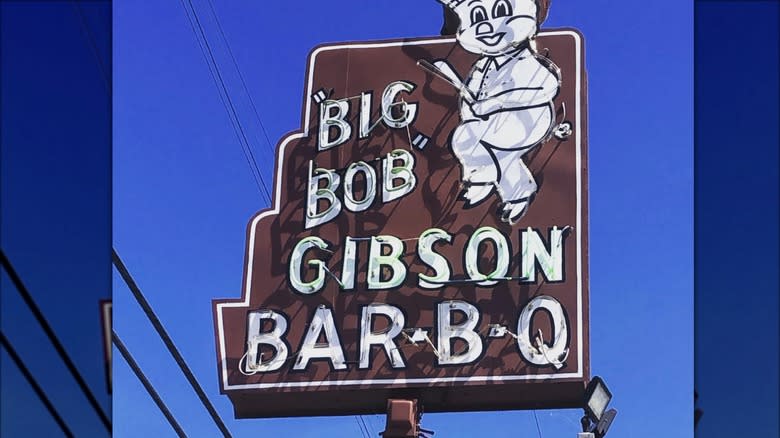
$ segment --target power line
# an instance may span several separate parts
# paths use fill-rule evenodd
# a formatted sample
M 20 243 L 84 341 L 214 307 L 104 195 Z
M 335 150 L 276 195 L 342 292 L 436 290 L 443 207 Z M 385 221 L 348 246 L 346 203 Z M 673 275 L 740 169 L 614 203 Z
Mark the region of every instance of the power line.
M 32 375 L 14 349 L 3 333 L 0 331 L 0 342 L 32 388 L 49 413 L 53 418 L 65 435 L 70 438 L 74 438 L 73 434 L 48 398 L 43 390 Z
M 0 248 L 0 262 L 5 269 L 16 289 L 47 336 L 61 359 L 65 364 L 67 368 L 99 417 L 101 421 L 108 431 L 111 431 L 111 422 L 101 407 L 94 395 L 89 388 L 86 382 L 65 350 L 64 347 L 45 318 L 40 309 L 23 283 L 4 252 Z
M 230 122 L 246 160 L 259 191 L 261 195 L 265 195 L 270 203 L 270 195 L 258 167 L 247 138 L 223 81 L 214 57 L 205 35 L 204 31 L 197 16 L 197 12 L 191 2 L 190 4 L 195 21 L 190 15 L 190 9 L 185 5 L 184 0 L 180 0 L 202 54 L 207 64 L 207 67 L 217 89 L 219 97 L 228 115 Z
M 248 98 L 254 114 L 263 133 L 270 153 L 273 155 L 275 153 L 274 148 L 266 129 L 263 123 L 248 87 L 234 54 L 228 41 L 213 4 L 212 0 L 207 0 L 210 9 L 213 16 L 219 32 L 234 66 L 238 74 L 242 87 Z M 368 437 L 372 436 L 363 416 L 355 416 L 361 430 L 361 434 Z M 363 432 L 365 429 L 365 435 Z
M 220 72 L 212 50 L 191 0 L 186 0 L 189 5 L 189 9 L 184 0 L 180 0 L 182 5 L 204 56 L 209 67 L 209 71 L 217 87 L 221 100 L 224 93 L 223 104 L 225 107 L 234 130 L 238 138 L 241 147 L 259 190 L 266 198 L 270 206 L 271 200 L 270 193 L 260 171 L 253 153 L 248 139 L 224 81 Z M 192 13 L 194 21 L 190 17 L 190 9 Z M 204 43 L 201 46 L 201 37 Z
M 356 422 L 358 426 L 362 437 L 365 438 L 369 438 L 366 431 L 364 431 L 364 425 L 361 424 L 360 417 L 358 416 L 354 416 Z
M 104 64 L 99 54 L 98 48 L 86 20 L 78 1 L 72 1 L 71 2 L 78 16 L 81 27 L 88 41 L 91 50 L 96 60 L 100 74 L 109 96 L 111 95 L 110 76 L 106 71 Z
M 134 373 L 165 417 L 171 426 L 180 438 L 186 438 L 187 436 L 183 430 L 152 385 L 140 368 L 115 331 L 112 330 L 112 341 L 119 351 Z
M 114 248 L 112 248 L 112 261 L 135 298 L 154 327 L 170 353 L 202 403 L 209 413 L 214 422 L 226 438 L 232 437 L 230 433 L 186 363 L 167 332 L 156 315 Z
M 362 419 L 364 424 L 369 432 L 369 436 L 376 436 L 372 422 L 370 417 L 369 416 L 367 421 L 365 417 L 361 415 L 361 419 Z
M 538 434 L 539 438 L 542 438 L 542 434 L 538 418 L 536 410 L 533 410 L 533 413 L 535 421 Z
M 365 419 L 361 414 L 359 417 L 362 424 L 366 431 L 367 436 L 370 437 L 373 435 L 369 429 L 369 427 L 366 423 Z
M 208 0 L 208 3 L 215 20 L 217 27 L 224 42 L 231 59 L 238 73 L 240 81 L 247 96 L 256 118 L 263 133 L 268 147 L 271 154 L 274 155 L 274 146 L 269 137 L 265 127 L 259 115 L 258 111 L 251 94 L 248 89 L 246 82 L 231 48 L 225 35 L 225 34 L 215 10 L 212 0 Z

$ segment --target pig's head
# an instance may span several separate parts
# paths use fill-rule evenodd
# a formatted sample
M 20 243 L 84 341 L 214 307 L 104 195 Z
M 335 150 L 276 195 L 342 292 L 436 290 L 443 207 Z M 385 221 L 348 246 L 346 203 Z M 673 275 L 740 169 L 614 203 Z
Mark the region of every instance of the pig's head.
M 468 51 L 474 53 L 494 56 L 510 52 L 537 34 L 539 26 L 546 17 L 547 10 L 550 0 L 437 0 L 454 11 L 458 16 L 460 24 L 456 34 L 459 44 Z

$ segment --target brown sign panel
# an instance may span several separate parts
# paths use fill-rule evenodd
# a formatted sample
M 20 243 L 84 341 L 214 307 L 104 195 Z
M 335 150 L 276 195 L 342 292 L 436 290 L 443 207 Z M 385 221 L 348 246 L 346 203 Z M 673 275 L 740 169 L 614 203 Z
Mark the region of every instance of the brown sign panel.
M 301 130 L 285 137 L 278 145 L 272 209 L 259 212 L 248 224 L 242 299 L 213 301 L 220 389 L 232 400 L 237 418 L 381 413 L 389 398 L 418 398 L 426 412 L 579 407 L 589 375 L 588 324 L 587 101 L 582 38 L 577 31 L 564 29 L 539 32 L 534 47 L 522 47 L 510 57 L 486 57 L 464 50 L 453 37 L 326 45 L 313 50 L 308 60 Z M 549 105 L 512 106 L 510 102 L 487 108 L 486 84 L 497 81 L 520 101 L 528 90 L 543 90 L 534 80 L 555 77 Z M 523 72 L 500 75 L 516 64 L 519 71 L 538 62 L 544 75 L 531 74 L 523 86 Z M 530 139 L 539 124 L 545 124 L 538 139 Z

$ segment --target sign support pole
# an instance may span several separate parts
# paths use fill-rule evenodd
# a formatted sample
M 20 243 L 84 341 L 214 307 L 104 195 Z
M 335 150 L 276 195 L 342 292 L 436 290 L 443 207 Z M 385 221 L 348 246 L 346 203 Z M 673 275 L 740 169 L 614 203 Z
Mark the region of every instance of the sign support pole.
M 419 420 L 421 415 L 418 409 L 418 402 L 416 399 L 412 400 L 402 399 L 388 399 L 387 408 L 386 426 L 384 431 L 380 435 L 384 438 L 417 438 L 419 433 Z

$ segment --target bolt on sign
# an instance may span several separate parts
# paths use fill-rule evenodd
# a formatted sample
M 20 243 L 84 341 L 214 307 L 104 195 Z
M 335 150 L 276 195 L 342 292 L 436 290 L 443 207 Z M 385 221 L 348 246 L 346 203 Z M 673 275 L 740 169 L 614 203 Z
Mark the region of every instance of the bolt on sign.
M 416 398 L 428 412 L 449 411 L 579 407 L 589 375 L 588 320 L 587 124 L 583 37 L 573 29 L 539 30 L 550 2 L 527 0 L 445 1 L 461 19 L 458 36 L 320 45 L 308 57 L 301 129 L 284 137 L 277 146 L 272 207 L 256 214 L 248 224 L 242 297 L 213 302 L 220 390 L 233 401 L 236 418 L 383 413 L 388 398 Z

